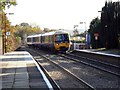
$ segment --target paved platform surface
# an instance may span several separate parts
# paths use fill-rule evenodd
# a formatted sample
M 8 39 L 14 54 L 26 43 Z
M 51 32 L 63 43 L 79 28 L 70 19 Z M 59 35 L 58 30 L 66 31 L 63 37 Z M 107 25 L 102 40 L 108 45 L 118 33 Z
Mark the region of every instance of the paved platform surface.
M 119 51 L 113 50 L 102 51 L 95 49 L 74 49 L 77 51 L 85 52 L 99 54 L 109 56 L 117 57 L 120 58 L 120 51 L 118 50 Z
M 4 55 L 0 56 L 0 73 L 1 71 L 0 78 L 0 89 L 9 88 L 23 88 L 27 89 L 36 88 L 43 88 L 48 89 L 48 87 L 44 80 L 43 79 L 42 75 L 39 72 L 34 62 L 33 63 L 33 59 L 29 53 L 25 51 L 16 51 L 8 53 L 7 53 Z

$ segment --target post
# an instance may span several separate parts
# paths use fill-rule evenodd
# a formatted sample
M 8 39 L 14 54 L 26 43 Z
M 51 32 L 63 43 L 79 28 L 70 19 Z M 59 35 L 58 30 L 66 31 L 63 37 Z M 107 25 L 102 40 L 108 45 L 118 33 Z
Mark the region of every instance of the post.
M 76 49 L 76 45 L 75 40 L 76 40 L 74 36 L 74 44 L 73 42 L 74 48 L 73 47 L 74 51 Z
M 87 33 L 86 22 L 80 22 L 80 24 L 84 24 L 85 26 L 84 25 L 85 31 L 84 30 L 85 35 L 85 40 L 87 43 L 87 38 L 86 37 Z
M 1 29 L 2 27 L 2 11 L 0 9 L 0 55 L 4 54 L 4 50 L 3 43 L 3 37 Z
M 6 13 L 4 14 L 5 16 L 5 31 L 4 36 L 4 40 L 5 44 L 4 42 L 5 48 L 4 46 L 5 50 L 5 53 L 7 53 L 7 49 L 6 45 L 7 47 L 7 42 L 6 41 L 7 37 L 6 32 L 7 34 L 6 26 L 7 22 L 6 24 L 7 18 L 6 19 L 7 16 L 5 15 L 10 14 L 8 15 L 13 15 L 15 13 Z
M 94 35 L 96 42 L 95 41 L 96 45 L 97 46 L 95 46 L 97 50 L 98 46 L 98 39 L 99 33 L 94 33 Z
M 4 52 L 3 45 L 3 36 L 1 31 L 0 34 L 0 55 L 4 54 L 4 53 L 3 50 Z
M 7 50 L 6 45 L 6 14 L 4 14 L 5 16 L 4 15 L 5 19 L 5 27 L 4 38 L 4 44 L 5 46 L 4 45 L 5 50 L 5 54 L 7 52 L 6 48 Z

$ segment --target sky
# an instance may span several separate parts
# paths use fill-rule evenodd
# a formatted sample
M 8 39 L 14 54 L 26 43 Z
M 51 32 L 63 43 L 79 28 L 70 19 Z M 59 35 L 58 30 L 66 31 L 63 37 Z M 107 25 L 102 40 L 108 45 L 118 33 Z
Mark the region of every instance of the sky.
M 8 15 L 8 19 L 9 19 L 12 25 L 21 24 L 19 23 L 25 22 L 33 25 L 37 25 L 40 26 L 41 29 L 45 28 L 54 29 L 64 29 L 72 33 L 74 25 L 78 25 L 77 29 L 78 29 L 79 32 L 83 32 L 84 30 L 89 28 L 89 25 L 93 18 L 100 17 L 100 12 L 97 11 L 101 11 L 102 7 L 105 5 L 105 1 L 107 0 L 16 0 L 18 5 L 10 7 L 10 9 L 6 9 L 5 13 L 14 13 L 14 15 Z M 79 23 L 82 22 L 86 22 L 82 24 Z M 117 0 L 111 0 L 114 1 L 119 1 Z

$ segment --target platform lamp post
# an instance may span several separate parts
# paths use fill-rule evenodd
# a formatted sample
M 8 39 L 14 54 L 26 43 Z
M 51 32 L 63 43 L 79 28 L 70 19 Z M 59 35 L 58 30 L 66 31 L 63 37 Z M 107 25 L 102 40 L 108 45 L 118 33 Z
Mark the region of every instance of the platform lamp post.
M 76 48 L 76 39 L 75 41 L 76 37 L 77 33 L 78 35 L 78 30 L 77 29 L 78 25 L 74 25 L 73 29 L 74 27 L 74 31 L 72 32 L 74 32 L 73 45 L 73 50 L 77 49 Z
M 85 39 L 87 42 L 86 35 L 87 33 L 86 32 L 87 28 L 86 30 L 86 22 L 80 22 L 80 24 L 84 24 L 85 26 L 84 25 L 85 31 Z
M 7 51 L 6 45 L 7 46 L 6 44 L 7 42 L 6 41 L 7 37 L 7 33 L 8 33 L 6 29 L 6 19 L 7 21 L 6 16 L 8 14 L 9 15 L 13 15 L 14 13 L 6 13 L 4 14 L 5 16 L 5 31 L 4 36 L 4 40 L 5 44 L 4 42 L 5 48 L 4 46 L 5 50 L 5 54 Z

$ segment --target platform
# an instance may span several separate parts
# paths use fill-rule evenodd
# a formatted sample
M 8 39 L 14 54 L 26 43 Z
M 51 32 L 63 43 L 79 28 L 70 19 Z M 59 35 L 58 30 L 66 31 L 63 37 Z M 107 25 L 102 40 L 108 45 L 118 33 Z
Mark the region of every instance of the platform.
M 0 73 L 1 71 L 0 78 L 1 76 L 0 81 L 0 89 L 7 88 L 23 88 L 27 89 L 28 87 L 28 89 L 35 88 L 43 88 L 48 89 L 48 87 L 49 87 L 44 79 L 42 74 L 39 71 L 36 65 L 34 60 L 30 54 L 28 52 L 24 51 L 16 51 L 8 53 L 7 53 L 4 55 L 0 56 Z
M 120 55 L 115 53 L 107 52 L 100 51 L 96 49 L 75 49 L 75 51 L 77 51 L 89 53 L 97 54 L 101 55 L 114 57 L 119 58 L 120 58 Z

